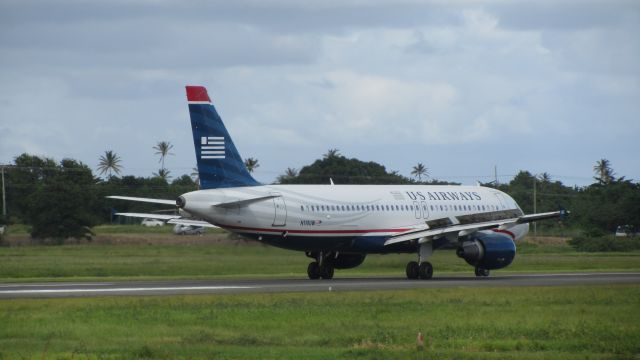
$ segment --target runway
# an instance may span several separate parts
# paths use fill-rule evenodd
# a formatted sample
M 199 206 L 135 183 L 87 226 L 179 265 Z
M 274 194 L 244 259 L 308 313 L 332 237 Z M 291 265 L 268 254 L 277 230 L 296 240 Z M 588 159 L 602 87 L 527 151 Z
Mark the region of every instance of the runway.
M 501 275 L 485 278 L 467 277 L 435 277 L 430 280 L 408 280 L 404 278 L 336 278 L 332 280 L 285 279 L 235 280 L 191 280 L 145 281 L 83 282 L 66 283 L 62 282 L 40 283 L 8 283 L 0 284 L 0 299 L 17 298 L 63 298 L 74 297 L 163 295 L 210 294 L 275 293 L 298 292 L 385 290 L 419 289 L 428 288 L 527 286 L 560 286 L 583 285 L 640 284 L 640 272 L 632 273 L 568 273 Z

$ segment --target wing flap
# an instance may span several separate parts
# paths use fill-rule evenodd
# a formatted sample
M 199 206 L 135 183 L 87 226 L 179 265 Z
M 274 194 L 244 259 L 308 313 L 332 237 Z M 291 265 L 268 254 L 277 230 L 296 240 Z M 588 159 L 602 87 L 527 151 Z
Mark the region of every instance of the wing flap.
M 544 213 L 533 214 L 521 216 L 518 220 L 518 223 L 525 223 L 554 218 L 563 217 L 567 215 L 569 213 L 565 210 L 559 210 L 561 211 L 557 211 Z

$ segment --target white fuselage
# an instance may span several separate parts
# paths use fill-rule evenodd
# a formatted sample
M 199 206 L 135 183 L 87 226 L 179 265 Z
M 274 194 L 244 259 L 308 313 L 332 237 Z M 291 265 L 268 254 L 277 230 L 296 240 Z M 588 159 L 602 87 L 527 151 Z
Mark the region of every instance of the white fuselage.
M 460 216 L 491 213 L 511 210 L 522 213 L 515 201 L 508 195 L 495 189 L 476 186 L 432 185 L 270 185 L 194 191 L 183 195 L 185 202 L 183 210 L 220 227 L 281 247 L 302 250 L 320 249 L 324 246 L 363 252 L 386 252 L 383 244 L 386 238 L 414 229 L 424 228 L 428 221 L 440 219 L 454 219 Z M 508 228 L 508 234 L 516 241 L 528 233 L 528 224 L 519 224 Z M 275 197 L 241 206 L 219 207 L 214 205 L 267 196 Z M 404 249 L 395 249 L 396 253 Z

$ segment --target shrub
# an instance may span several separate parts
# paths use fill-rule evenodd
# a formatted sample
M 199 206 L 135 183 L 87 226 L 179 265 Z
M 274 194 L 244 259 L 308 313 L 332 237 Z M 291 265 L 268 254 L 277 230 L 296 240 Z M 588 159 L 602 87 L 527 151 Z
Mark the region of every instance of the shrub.
M 636 237 L 625 237 L 603 236 L 577 236 L 567 242 L 578 251 L 591 252 L 603 252 L 618 251 L 622 252 L 627 251 L 640 250 L 640 238 Z

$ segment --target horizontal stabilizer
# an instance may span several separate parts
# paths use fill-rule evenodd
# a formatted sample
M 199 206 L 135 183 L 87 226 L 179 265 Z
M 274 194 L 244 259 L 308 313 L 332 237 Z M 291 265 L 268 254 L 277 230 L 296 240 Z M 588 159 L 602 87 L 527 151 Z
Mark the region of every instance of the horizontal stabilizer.
M 176 201 L 174 200 L 161 199 L 143 198 L 139 197 L 117 196 L 107 196 L 107 198 L 114 199 L 132 201 L 144 202 L 149 203 L 154 203 L 168 205 L 176 205 Z
M 167 223 L 172 224 L 176 224 L 190 226 L 204 227 L 211 228 L 218 228 L 218 226 L 213 225 L 205 221 L 198 220 L 182 219 L 172 219 L 168 221 L 167 222 Z
M 213 228 L 218 228 L 218 226 L 213 225 L 205 221 L 183 218 L 179 215 L 160 214 L 148 213 L 116 213 L 115 215 L 131 217 L 143 218 L 156 219 L 166 221 L 167 224 L 177 224 L 189 226 L 195 226 Z

